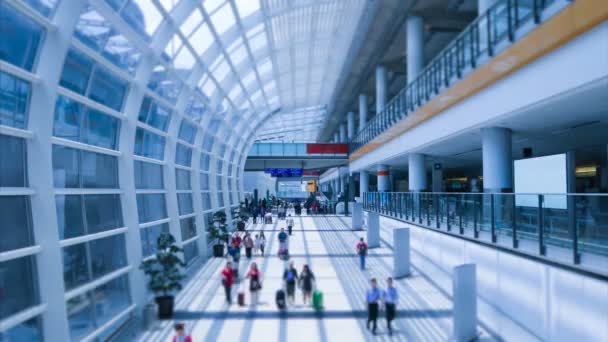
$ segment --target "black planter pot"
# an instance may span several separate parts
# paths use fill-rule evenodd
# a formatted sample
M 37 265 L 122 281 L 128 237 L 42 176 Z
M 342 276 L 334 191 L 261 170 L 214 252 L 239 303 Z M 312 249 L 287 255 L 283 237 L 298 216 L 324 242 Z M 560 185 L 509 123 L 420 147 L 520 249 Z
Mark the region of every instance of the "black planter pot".
M 217 244 L 213 246 L 213 256 L 216 257 L 223 257 L 224 255 L 224 245 L 220 244 Z
M 245 231 L 245 222 L 241 222 L 243 221 L 237 223 L 237 229 L 240 231 Z
M 161 296 L 155 298 L 158 308 L 158 318 L 161 319 L 168 319 L 172 318 L 174 309 L 174 297 L 172 296 Z

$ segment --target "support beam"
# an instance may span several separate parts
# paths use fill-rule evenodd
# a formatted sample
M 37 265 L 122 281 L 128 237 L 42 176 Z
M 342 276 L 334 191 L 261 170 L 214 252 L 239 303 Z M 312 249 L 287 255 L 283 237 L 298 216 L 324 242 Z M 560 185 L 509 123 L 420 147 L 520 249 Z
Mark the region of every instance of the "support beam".
M 388 75 L 387 70 L 385 66 L 380 65 L 376 67 L 376 116 L 383 111 L 386 105 L 388 96 Z
M 398 278 L 404 277 L 410 275 L 411 271 L 410 266 L 410 228 L 404 227 L 406 228 L 397 228 L 393 229 L 394 258 L 393 265 L 393 277 Z
M 367 122 L 368 110 L 368 100 L 367 95 L 363 94 L 359 94 L 359 124 L 358 131 L 362 131 L 365 126 Z
M 406 35 L 407 75 L 407 80 L 408 84 L 412 83 L 418 76 L 424 67 L 424 22 L 422 18 L 418 16 L 408 16 L 406 23 L 406 28 L 407 30 Z
M 485 192 L 511 192 L 513 189 L 513 170 L 512 153 L 511 132 L 509 129 L 497 127 L 491 127 L 481 129 L 482 137 L 483 187 Z
M 389 177 L 390 173 L 389 169 L 387 165 L 380 164 L 377 168 L 377 176 L 378 180 L 377 185 L 379 193 L 380 192 L 385 192 L 389 191 Z

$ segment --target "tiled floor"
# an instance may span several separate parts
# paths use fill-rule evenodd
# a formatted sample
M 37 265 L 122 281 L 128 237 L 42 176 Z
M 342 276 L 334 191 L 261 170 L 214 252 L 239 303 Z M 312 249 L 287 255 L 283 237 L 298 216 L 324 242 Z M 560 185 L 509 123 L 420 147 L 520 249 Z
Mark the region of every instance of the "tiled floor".
M 259 305 L 240 307 L 236 305 L 229 306 L 225 304 L 219 274 L 226 259 L 210 259 L 177 298 L 176 320 L 184 322 L 194 341 L 362 341 L 369 340 L 448 341 L 451 334 L 451 301 L 429 281 L 415 270 L 411 276 L 397 281 L 397 287 L 400 294 L 398 318 L 394 323 L 395 333 L 391 338 L 387 333 L 385 319 L 379 319 L 378 335 L 374 337 L 365 328 L 366 307 L 364 294 L 372 277 L 380 279 L 381 286 L 385 286 L 385 279 L 390 275 L 393 262 L 389 236 L 386 232 L 381 235 L 384 239 L 381 248 L 369 250 L 366 271 L 360 272 L 355 248 L 356 240 L 366 232 L 349 230 L 350 218 L 335 217 L 310 217 L 304 216 L 295 218 L 296 226 L 290 241 L 290 252 L 298 270 L 306 263 L 310 266 L 317 279 L 317 288 L 323 291 L 325 311 L 319 317 L 310 307 L 302 305 L 301 293 L 297 293 L 296 306 L 288 308 L 286 315 L 281 315 L 274 304 L 275 291 L 283 286 L 281 279 L 284 263 L 276 257 L 278 229 L 285 226 L 285 221 L 276 222 L 272 225 L 255 225 L 254 230 L 264 229 L 268 242 L 269 255 L 265 257 L 256 256 L 253 260 L 257 261 L 263 272 L 263 285 Z M 140 341 L 170 341 L 172 321 L 163 321 L 141 336 Z M 240 275 L 244 274 L 249 262 L 246 258 L 241 258 Z M 487 339 L 492 338 L 480 327 L 481 335 Z M 247 291 L 245 300 L 249 301 L 249 295 Z

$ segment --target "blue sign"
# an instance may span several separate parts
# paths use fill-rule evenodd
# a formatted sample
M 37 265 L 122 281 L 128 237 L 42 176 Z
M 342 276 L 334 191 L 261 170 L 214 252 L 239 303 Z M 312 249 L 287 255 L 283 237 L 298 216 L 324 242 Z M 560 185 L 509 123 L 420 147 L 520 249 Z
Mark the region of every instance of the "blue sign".
M 266 168 L 264 172 L 269 174 L 273 177 L 301 177 L 303 173 L 303 169 L 293 168 Z

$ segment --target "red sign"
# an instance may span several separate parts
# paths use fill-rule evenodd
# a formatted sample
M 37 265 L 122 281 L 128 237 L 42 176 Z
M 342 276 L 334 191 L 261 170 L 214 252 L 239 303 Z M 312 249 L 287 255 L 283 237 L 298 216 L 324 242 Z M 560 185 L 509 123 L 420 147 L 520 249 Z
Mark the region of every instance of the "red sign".
M 306 144 L 306 152 L 309 154 L 348 154 L 348 144 Z
M 304 170 L 303 172 L 303 176 L 318 176 L 320 175 L 320 171 L 316 170 Z

